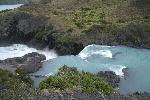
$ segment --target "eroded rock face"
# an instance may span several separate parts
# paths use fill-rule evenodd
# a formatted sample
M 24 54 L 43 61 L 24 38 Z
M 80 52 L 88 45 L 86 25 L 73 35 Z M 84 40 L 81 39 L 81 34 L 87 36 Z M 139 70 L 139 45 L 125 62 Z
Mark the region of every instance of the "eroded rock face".
M 127 79 L 129 76 L 129 71 L 128 73 L 129 69 L 130 68 L 125 68 L 121 71 L 124 73 L 124 79 Z
M 150 36 L 148 32 L 149 32 L 149 29 L 143 25 L 139 25 L 134 23 L 131 23 L 126 26 L 122 28 L 117 28 L 119 27 L 113 26 L 103 27 L 98 25 L 94 25 L 89 29 L 83 32 L 87 35 L 82 39 L 86 39 L 82 42 L 86 44 L 88 43 L 89 44 L 93 44 L 108 45 L 123 45 L 136 48 L 143 48 L 150 49 Z M 104 31 L 104 28 L 106 28 L 108 29 Z
M 1 60 L 0 63 L 0 68 L 8 70 L 12 72 L 13 72 L 17 69 L 15 68 L 20 68 L 24 69 L 27 73 L 31 73 L 35 72 L 40 68 L 42 67 L 42 61 L 46 59 L 47 58 L 43 55 L 33 52 L 34 53 L 31 53 L 27 54 L 22 57 L 9 58 L 4 60 Z
M 80 53 L 80 51 L 82 51 L 84 47 L 82 43 L 57 43 L 55 47 L 56 52 L 60 55 L 78 55 L 76 54 Z
M 35 33 L 39 32 L 37 31 L 42 31 L 46 26 L 47 25 L 47 21 L 48 19 L 44 16 L 33 16 L 32 14 L 28 14 L 23 12 L 18 12 L 14 13 L 9 13 L 7 17 L 6 15 L 5 17 L 0 19 L 0 31 L 1 29 L 0 36 L 0 42 L 4 42 L 17 43 L 21 43 L 28 42 L 35 38 Z
M 118 87 L 119 81 L 120 83 L 120 77 L 117 75 L 112 71 L 103 71 L 105 72 L 101 71 L 97 73 L 97 77 L 98 76 L 105 79 L 107 82 L 108 80 L 108 83 L 114 87 Z

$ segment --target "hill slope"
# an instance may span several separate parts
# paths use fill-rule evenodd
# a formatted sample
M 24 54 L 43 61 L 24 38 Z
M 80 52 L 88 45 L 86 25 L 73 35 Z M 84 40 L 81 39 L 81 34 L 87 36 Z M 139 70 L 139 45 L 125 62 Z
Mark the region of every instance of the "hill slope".
M 111 45 L 124 45 L 134 47 L 146 48 L 149 49 L 150 47 L 150 15 L 149 8 L 150 2 L 146 0 L 46 0 L 39 3 L 34 3 L 22 6 L 23 7 L 10 11 L 2 11 L 0 14 L 1 15 L 0 20 L 0 40 L 6 42 L 6 40 L 12 42 L 25 42 L 31 44 L 40 43 L 41 48 L 42 47 L 48 44 L 50 48 L 56 49 L 58 53 L 65 54 L 76 54 L 82 50 L 85 45 L 96 43 L 94 44 Z

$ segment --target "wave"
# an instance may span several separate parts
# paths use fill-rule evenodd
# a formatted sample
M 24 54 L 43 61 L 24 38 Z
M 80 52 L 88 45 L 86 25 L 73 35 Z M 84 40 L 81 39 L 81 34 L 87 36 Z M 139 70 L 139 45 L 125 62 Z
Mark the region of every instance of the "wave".
M 124 76 L 123 69 L 127 67 L 126 66 L 120 65 L 114 65 L 108 64 L 104 64 L 104 67 L 110 70 L 111 71 L 115 72 L 115 74 L 120 76 L 123 77 Z
M 49 50 L 49 48 L 47 46 L 46 48 L 42 50 L 38 50 L 35 52 L 39 52 L 37 53 L 42 54 L 46 56 L 46 60 L 53 59 L 58 57 L 57 52 L 56 54 L 55 50 Z
M 111 50 L 109 50 L 110 47 L 114 47 L 112 46 L 107 46 L 99 45 L 91 44 L 93 45 L 89 45 L 84 48 L 78 55 L 81 59 L 85 59 L 93 55 L 99 55 L 103 57 L 112 58 L 113 58 L 113 54 L 112 54 Z
M 112 58 L 113 56 L 112 52 L 109 50 L 97 50 L 99 51 L 94 51 L 82 52 L 78 54 L 80 55 L 78 55 L 81 59 L 85 59 L 93 55 L 98 55 L 109 58 Z
M 104 57 L 112 58 L 112 52 L 109 50 L 100 50 L 98 51 L 92 52 L 92 56 L 94 54 L 103 56 Z

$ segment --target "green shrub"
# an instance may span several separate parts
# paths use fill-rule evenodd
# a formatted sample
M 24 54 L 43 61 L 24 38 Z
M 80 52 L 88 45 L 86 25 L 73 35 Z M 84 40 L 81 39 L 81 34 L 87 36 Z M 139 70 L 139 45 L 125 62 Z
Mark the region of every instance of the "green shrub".
M 33 83 L 33 82 L 30 77 L 28 74 L 27 76 L 27 74 L 23 69 L 19 68 L 16 69 L 17 78 L 18 78 L 22 81 L 30 85 L 30 87 Z
M 65 65 L 61 68 L 60 68 L 57 74 L 53 76 L 51 76 L 47 79 L 41 82 L 39 86 L 40 91 L 41 90 L 48 89 L 49 91 L 60 90 L 60 91 L 68 89 L 70 90 L 74 90 L 75 89 L 80 90 L 87 93 L 94 93 L 101 92 L 105 94 L 109 95 L 113 93 L 113 89 L 112 86 L 111 86 L 104 80 L 91 73 L 85 72 L 80 72 L 74 67 L 69 67 Z
M 42 41 L 47 34 L 46 32 L 42 31 L 38 32 L 37 32 L 35 36 L 36 39 L 40 41 Z
M 63 32 L 65 33 L 55 33 L 53 34 L 57 41 L 57 42 L 68 43 L 76 42 L 78 40 L 78 36 L 77 36 L 70 34 Z
M 73 21 L 76 26 L 80 29 L 86 28 L 91 26 L 95 24 L 100 24 L 104 22 L 107 22 L 105 21 L 104 20 L 105 14 L 104 13 L 105 9 L 99 8 L 95 8 L 97 9 L 82 9 L 78 11 L 74 14 Z
M 34 94 L 35 92 L 28 83 L 24 82 L 24 77 L 21 75 L 24 75 L 24 72 L 17 70 L 18 73 L 19 71 L 19 75 L 13 74 L 8 71 L 7 71 L 0 69 L 0 96 L 1 100 L 19 100 L 23 98 L 26 98 L 28 100 L 29 98 L 32 99 L 34 98 Z M 23 79 L 21 78 L 22 76 L 23 78 Z
M 61 67 L 56 75 L 61 76 L 70 76 L 79 75 L 80 74 L 78 70 L 74 67 L 71 68 L 65 65 L 62 67 Z

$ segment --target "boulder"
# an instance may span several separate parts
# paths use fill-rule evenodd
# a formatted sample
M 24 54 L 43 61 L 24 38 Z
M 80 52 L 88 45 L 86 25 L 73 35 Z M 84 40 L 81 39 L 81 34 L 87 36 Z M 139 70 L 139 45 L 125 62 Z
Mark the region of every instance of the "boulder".
M 82 43 L 57 43 L 54 49 L 56 50 L 57 54 L 62 55 L 76 55 L 80 53 L 84 48 L 84 47 Z
M 107 82 L 108 80 L 108 83 L 114 87 L 118 87 L 119 81 L 120 83 L 120 77 L 117 75 L 112 71 L 104 71 L 106 72 L 101 71 L 97 73 L 97 77 L 98 76 L 105 79 Z
M 129 76 L 129 72 L 128 74 L 129 68 L 125 68 L 121 71 L 124 73 L 124 79 L 127 79 Z
M 9 58 L 4 60 L 1 60 L 0 63 L 0 68 L 5 69 L 6 69 L 12 72 L 12 68 L 13 69 L 13 73 L 17 68 L 21 68 L 24 69 L 27 73 L 31 73 L 35 72 L 41 68 L 42 66 L 42 61 L 46 59 L 47 58 L 43 55 L 39 54 L 35 52 L 27 54 L 22 57 Z

